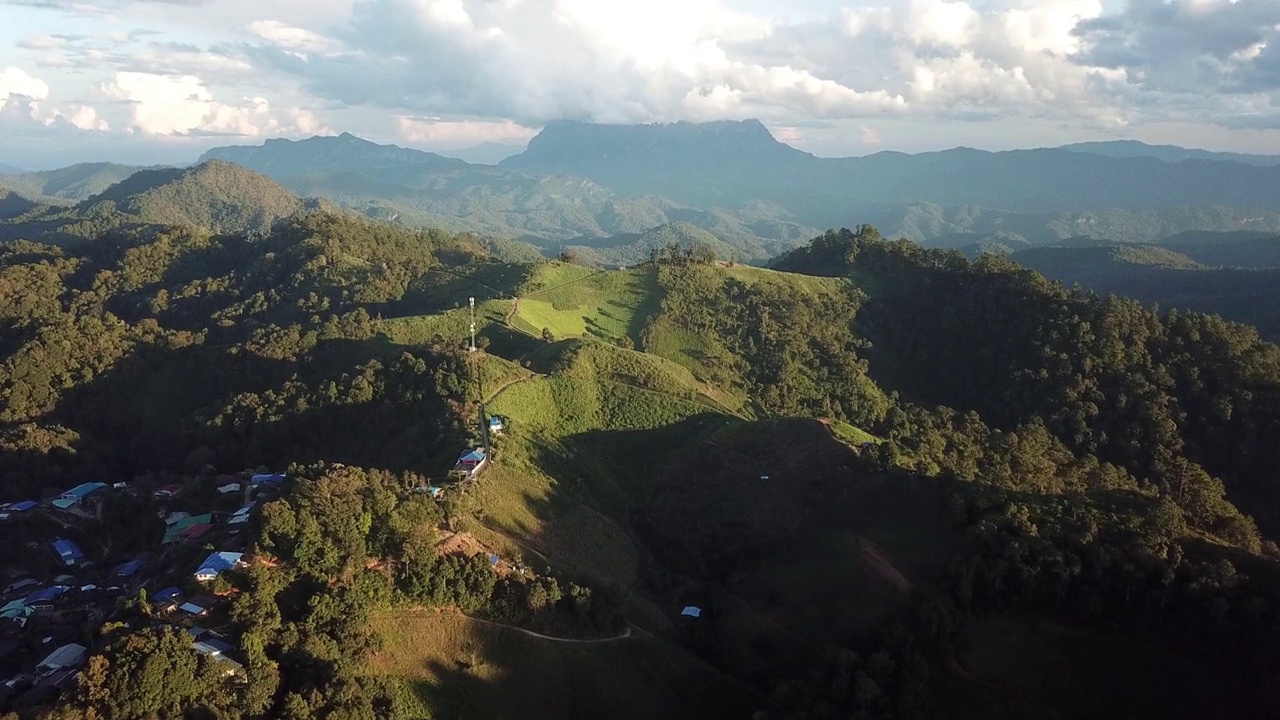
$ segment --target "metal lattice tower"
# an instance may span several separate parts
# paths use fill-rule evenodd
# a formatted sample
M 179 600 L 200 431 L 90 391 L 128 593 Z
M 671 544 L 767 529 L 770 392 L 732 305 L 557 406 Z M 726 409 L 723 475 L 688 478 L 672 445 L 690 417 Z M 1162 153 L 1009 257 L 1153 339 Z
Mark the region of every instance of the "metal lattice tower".
M 470 314 L 470 344 L 469 351 L 472 352 L 476 351 L 475 337 L 476 329 L 475 316 L 474 312 L 475 304 L 474 296 L 469 298 Z

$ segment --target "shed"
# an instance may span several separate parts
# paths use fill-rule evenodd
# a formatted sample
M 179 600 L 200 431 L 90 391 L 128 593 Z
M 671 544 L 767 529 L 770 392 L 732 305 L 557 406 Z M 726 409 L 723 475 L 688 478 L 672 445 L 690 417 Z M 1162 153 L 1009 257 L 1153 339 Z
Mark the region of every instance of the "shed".
M 240 483 L 236 482 L 220 486 L 216 490 L 221 494 L 232 494 L 240 491 L 241 487 Z
M 194 574 L 195 579 L 199 581 L 210 581 L 218 577 L 223 571 L 232 569 L 241 563 L 243 553 L 227 552 L 214 552 L 206 558 Z
M 490 416 L 489 421 L 489 430 L 492 432 L 501 432 L 505 427 L 503 419 L 498 416 Z
M 701 608 L 694 606 L 685 606 L 680 615 L 695 618 L 699 618 L 702 612 Z
M 46 673 L 79 666 L 83 663 L 88 649 L 84 646 L 76 643 L 72 643 L 62 646 L 55 650 L 37 665 L 37 670 Z
M 81 550 L 72 541 L 64 539 L 55 539 L 52 544 L 53 549 L 62 563 L 67 566 L 73 566 L 84 561 L 85 556 Z

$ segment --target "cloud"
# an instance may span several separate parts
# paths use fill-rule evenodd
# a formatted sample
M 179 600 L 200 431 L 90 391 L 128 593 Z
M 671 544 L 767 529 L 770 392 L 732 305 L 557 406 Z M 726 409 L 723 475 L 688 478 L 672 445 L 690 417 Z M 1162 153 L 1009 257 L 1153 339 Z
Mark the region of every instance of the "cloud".
M 400 116 L 398 120 L 399 135 L 403 140 L 413 143 L 424 143 L 434 145 L 473 145 L 485 142 L 525 142 L 536 134 L 536 129 L 508 121 L 464 120 L 448 120 L 430 117 Z
M 878 132 L 873 128 L 866 125 L 860 125 L 859 130 L 860 141 L 863 145 L 872 146 L 878 146 L 882 143 Z
M 1080 62 L 1124 70 L 1133 83 L 1148 91 L 1183 93 L 1249 93 L 1280 91 L 1280 4 L 1272 0 L 1173 0 L 1169 2 L 1135 0 L 1119 15 L 1096 18 L 1083 22 L 1073 31 L 1084 47 L 1074 56 Z
M 272 110 L 267 99 L 260 97 L 244 98 L 239 104 L 229 104 L 215 100 L 212 93 L 199 78 L 191 75 L 166 75 L 150 73 L 121 71 L 116 73 L 113 81 L 103 85 L 102 92 L 106 97 L 129 105 L 131 109 L 128 127 L 146 135 L 164 136 L 179 135 L 225 135 L 250 137 L 320 131 L 323 127 L 310 112 L 294 108 L 289 113 L 289 120 L 283 123 Z
M 49 87 L 44 81 L 34 78 L 20 68 L 11 66 L 0 71 L 0 101 L 8 101 L 16 97 L 21 97 L 31 101 L 43 100 L 48 97 Z
M 443 115 L 498 117 L 533 126 L 558 117 L 622 122 L 771 114 L 774 109 L 816 116 L 894 112 L 901 109 L 902 99 L 878 89 L 859 90 L 790 65 L 763 63 L 725 52 L 726 43 L 749 41 L 771 33 L 772 24 L 725 10 L 714 0 L 665 0 L 607 3 L 583 0 L 371 0 L 355 6 L 350 21 L 328 36 L 340 48 L 317 56 L 301 57 L 288 36 L 248 49 L 253 58 L 299 78 L 310 92 L 340 102 Z

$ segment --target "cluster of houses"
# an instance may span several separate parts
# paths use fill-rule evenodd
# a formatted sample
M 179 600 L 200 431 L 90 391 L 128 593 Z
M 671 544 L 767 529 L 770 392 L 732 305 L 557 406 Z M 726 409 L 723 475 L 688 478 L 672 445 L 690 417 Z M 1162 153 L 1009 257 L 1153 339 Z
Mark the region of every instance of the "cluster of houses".
M 28 514 L 69 513 L 56 521 L 65 528 L 56 538 L 26 542 L 35 550 L 43 544 L 50 552 L 53 561 L 36 559 L 17 568 L 25 559 L 0 557 L 0 595 L 0 712 L 43 704 L 71 686 L 91 651 L 95 629 L 121 613 L 117 599 L 146 594 L 161 622 L 182 628 L 190 635 L 192 651 L 209 658 L 223 671 L 244 676 L 233 641 L 217 631 L 225 621 L 224 602 L 210 586 L 224 572 L 245 565 L 243 529 L 263 502 L 263 493 L 274 493 L 287 479 L 280 472 L 214 477 L 201 493 L 193 482 L 167 484 L 150 490 L 166 528 L 152 550 L 115 558 L 109 564 L 95 563 L 69 535 L 83 540 L 96 532 L 93 520 L 103 497 L 116 490 L 138 491 L 123 483 L 86 482 L 45 501 L 27 500 L 0 505 L 0 520 L 14 523 L 5 532 L 42 534 L 49 521 L 33 524 L 20 520 Z M 196 565 L 191 556 L 195 540 L 219 549 L 202 555 Z M 207 507 L 203 499 L 212 495 L 216 501 Z

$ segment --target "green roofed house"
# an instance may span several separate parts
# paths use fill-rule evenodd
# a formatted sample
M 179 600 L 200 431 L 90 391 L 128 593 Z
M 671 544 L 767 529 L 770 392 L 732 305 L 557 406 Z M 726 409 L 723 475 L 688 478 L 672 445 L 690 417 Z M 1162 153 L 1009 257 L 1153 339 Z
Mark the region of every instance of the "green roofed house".
M 184 533 L 195 526 L 202 525 L 209 525 L 212 521 L 212 513 L 207 513 L 202 515 L 186 517 L 179 520 L 168 527 L 163 540 L 163 544 L 171 544 L 180 540 L 184 539 Z

